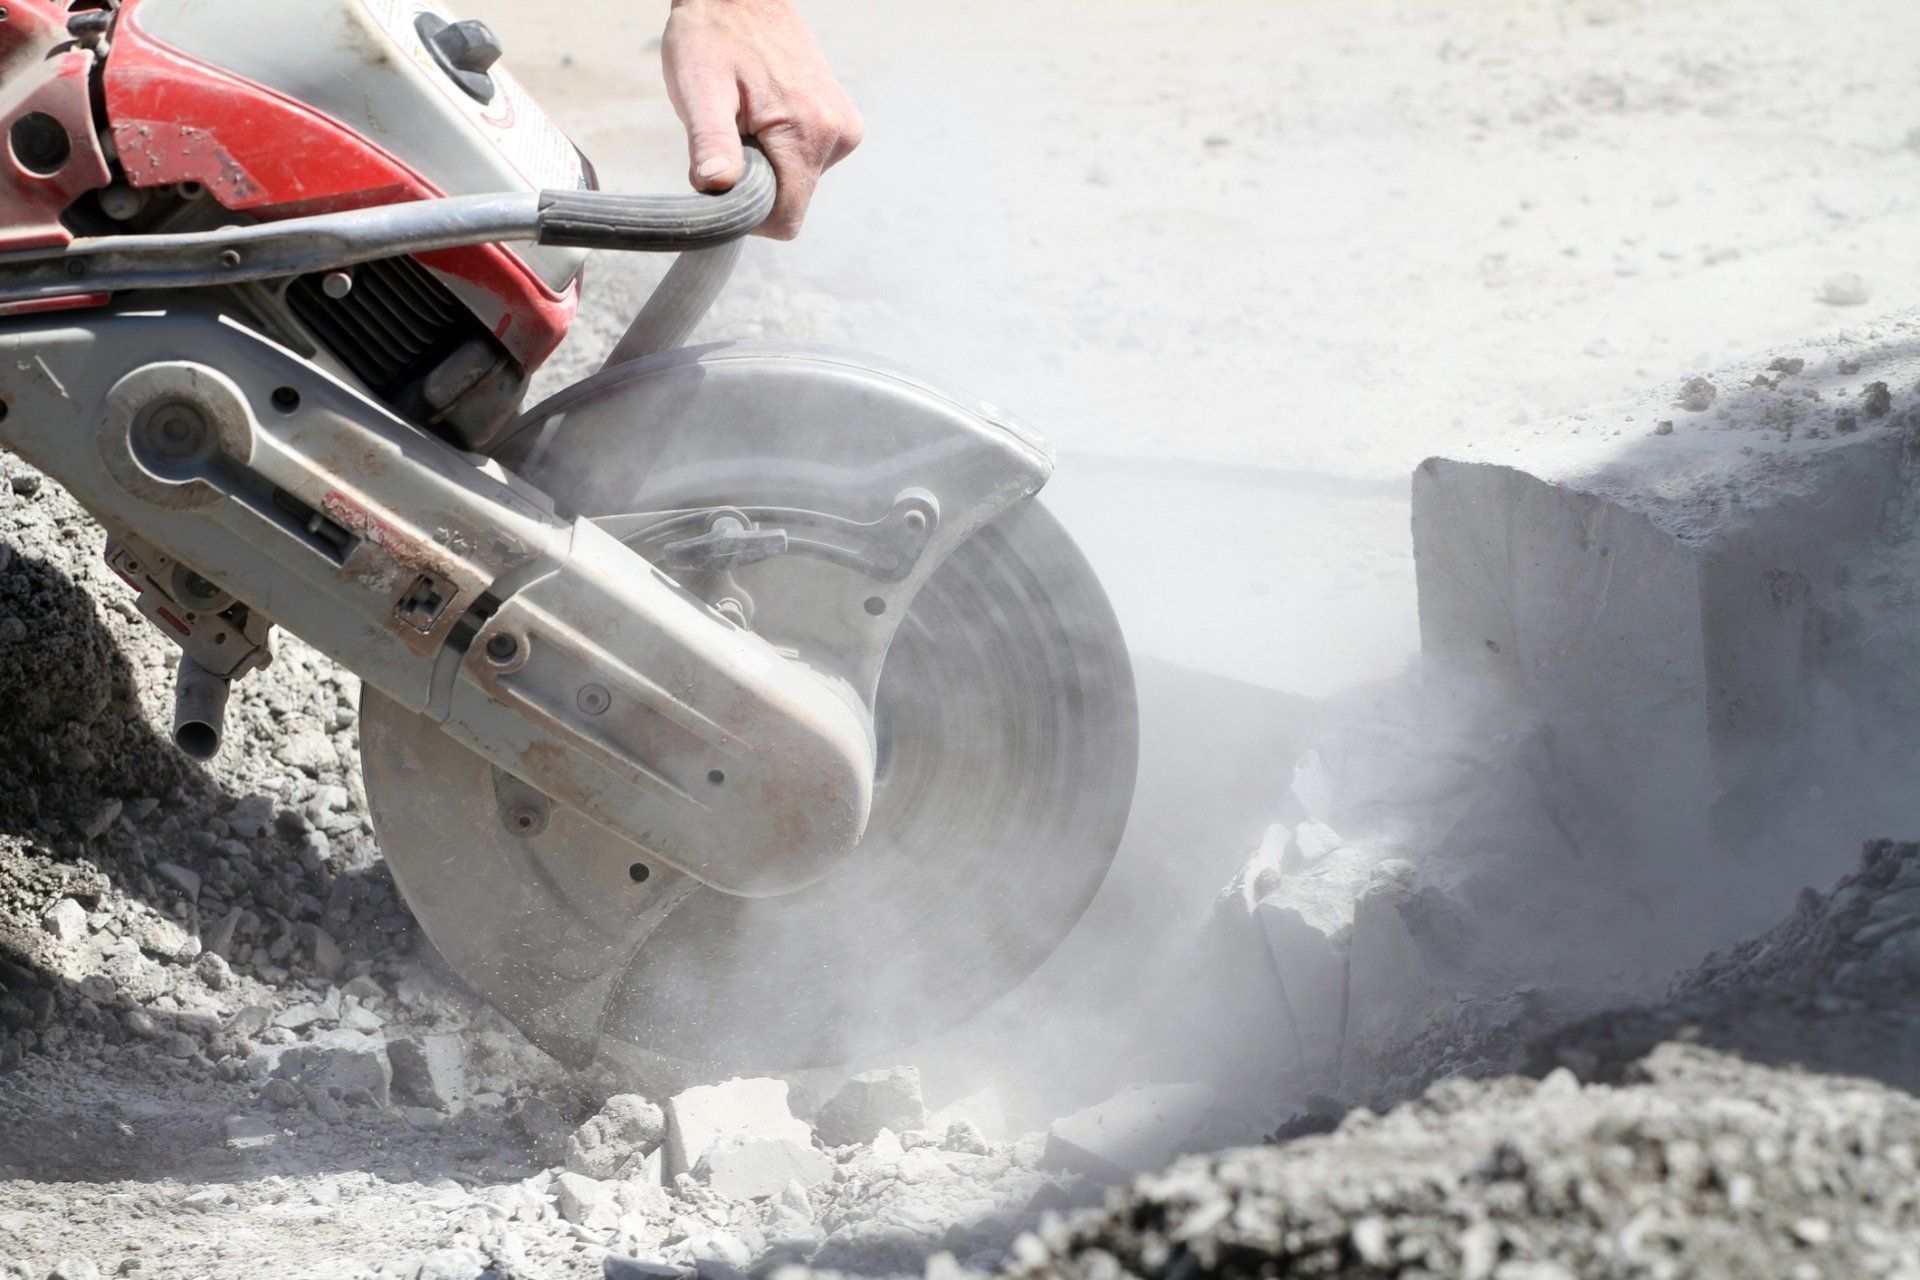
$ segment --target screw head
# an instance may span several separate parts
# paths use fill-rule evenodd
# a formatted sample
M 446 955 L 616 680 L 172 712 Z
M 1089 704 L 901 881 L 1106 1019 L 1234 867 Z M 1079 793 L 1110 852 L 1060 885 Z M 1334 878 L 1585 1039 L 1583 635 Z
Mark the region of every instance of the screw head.
M 519 642 L 514 636 L 505 632 L 495 634 L 488 639 L 485 648 L 486 657 L 496 665 L 506 665 L 514 662 L 520 651 Z
M 221 252 L 219 256 L 220 263 L 223 268 L 234 269 L 241 265 L 242 257 L 238 250 L 229 248 Z
M 591 682 L 580 689 L 577 696 L 577 702 L 581 710 L 587 714 L 597 716 L 603 714 L 611 705 L 611 695 L 605 687 Z

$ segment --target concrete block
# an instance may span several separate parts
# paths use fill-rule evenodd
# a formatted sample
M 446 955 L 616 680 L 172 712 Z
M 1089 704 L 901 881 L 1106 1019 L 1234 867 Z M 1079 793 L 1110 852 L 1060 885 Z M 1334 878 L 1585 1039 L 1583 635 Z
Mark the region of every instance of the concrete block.
M 261 1047 L 248 1060 L 248 1072 L 255 1080 L 282 1079 L 342 1100 L 358 1093 L 383 1108 L 390 1103 L 392 1074 L 385 1043 L 379 1038 L 348 1030 L 323 1032 L 309 1040 L 289 1045 Z
M 1534 713 L 1550 735 L 1556 766 L 1607 824 L 1601 839 L 1624 871 L 1678 857 L 1711 858 L 1715 839 L 1736 841 L 1764 830 L 1783 795 L 1805 796 L 1812 727 L 1832 689 L 1832 648 L 1850 631 L 1887 630 L 1888 622 L 1855 626 L 1850 587 L 1884 535 L 1904 535 L 1914 521 L 1908 436 L 1915 423 L 1916 321 L 1894 321 L 1879 344 L 1809 343 L 1783 358 L 1758 357 L 1705 377 L 1713 397 L 1670 386 L 1634 400 L 1547 423 L 1418 467 L 1412 489 L 1423 665 L 1431 676 L 1495 687 Z M 1870 692 L 1854 708 L 1869 721 L 1883 716 Z M 1844 776 L 1853 761 L 1833 760 L 1830 772 Z
M 748 1136 L 730 1136 L 713 1142 L 693 1169 L 694 1176 L 719 1194 L 734 1200 L 762 1199 L 780 1194 L 791 1181 L 810 1188 L 830 1180 L 834 1167 L 832 1159 L 808 1142 L 787 1138 L 760 1138 Z
M 839 1089 L 817 1115 L 814 1126 L 822 1141 L 833 1147 L 871 1142 L 882 1127 L 900 1132 L 920 1128 L 928 1121 L 917 1067 L 896 1067 L 856 1074 Z
M 1161 1084 L 1129 1087 L 1098 1104 L 1055 1121 L 1048 1132 L 1043 1165 L 1074 1171 L 1098 1180 L 1114 1180 L 1164 1169 L 1214 1105 L 1215 1091 L 1203 1084 Z
M 802 1145 L 810 1145 L 812 1133 L 807 1125 L 793 1116 L 788 1104 L 788 1086 L 783 1080 L 759 1079 L 734 1079 L 720 1084 L 694 1087 L 674 1096 L 665 1104 L 667 1161 L 665 1170 L 668 1181 L 692 1170 L 713 1144 L 723 1138 L 790 1139 Z
M 71 944 L 81 941 L 87 936 L 87 913 L 80 903 L 71 898 L 62 898 L 42 916 L 42 927 L 51 935 L 62 943 Z
M 392 1075 L 392 1094 L 400 1102 L 451 1114 L 465 1109 L 468 1097 L 465 1064 L 465 1046 L 459 1036 L 447 1034 L 431 1034 L 390 1039 L 387 1049 Z
M 620 1094 L 609 1097 L 598 1112 L 577 1128 L 567 1140 L 565 1162 L 569 1169 L 592 1177 L 605 1178 L 628 1175 L 631 1161 L 632 1171 L 665 1141 L 667 1125 L 663 1109 L 639 1094 Z

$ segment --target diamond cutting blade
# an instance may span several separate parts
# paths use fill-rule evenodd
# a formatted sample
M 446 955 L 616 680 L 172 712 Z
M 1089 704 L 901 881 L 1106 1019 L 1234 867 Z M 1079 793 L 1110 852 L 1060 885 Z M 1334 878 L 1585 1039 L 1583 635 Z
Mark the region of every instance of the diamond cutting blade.
M 448 961 L 483 996 L 561 1057 L 580 1058 L 601 1035 L 671 1058 L 726 1069 L 775 1070 L 839 1062 L 914 1042 L 979 1010 L 1031 972 L 1071 929 L 1100 885 L 1124 827 L 1134 780 L 1136 727 L 1131 671 L 1117 623 L 1094 575 L 1058 522 L 1036 502 L 1023 502 L 962 544 L 917 594 L 885 660 L 875 709 L 881 758 L 869 831 L 849 869 L 794 895 L 755 901 L 727 896 L 660 868 L 633 880 L 640 857 L 607 833 L 500 774 L 421 717 L 372 692 L 365 699 L 361 734 L 367 781 L 382 849 L 418 918 Z

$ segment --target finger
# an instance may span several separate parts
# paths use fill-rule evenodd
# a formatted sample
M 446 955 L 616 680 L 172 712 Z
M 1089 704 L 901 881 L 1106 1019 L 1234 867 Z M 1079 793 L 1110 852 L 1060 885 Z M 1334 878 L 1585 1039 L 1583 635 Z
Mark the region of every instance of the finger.
M 865 139 L 865 124 L 857 109 L 850 109 L 839 128 L 837 138 L 822 168 L 831 168 L 852 154 Z
M 821 143 L 802 134 L 797 127 L 781 125 L 762 130 L 756 134 L 757 140 L 773 166 L 779 184 L 774 208 L 755 234 L 781 240 L 791 239 L 798 235 L 806 217 L 825 157 Z
M 719 192 L 729 190 L 742 176 L 744 165 L 739 119 L 741 101 L 738 83 L 730 73 L 695 66 L 683 69 L 672 78 L 670 97 L 687 130 L 690 162 L 689 178 L 696 190 Z

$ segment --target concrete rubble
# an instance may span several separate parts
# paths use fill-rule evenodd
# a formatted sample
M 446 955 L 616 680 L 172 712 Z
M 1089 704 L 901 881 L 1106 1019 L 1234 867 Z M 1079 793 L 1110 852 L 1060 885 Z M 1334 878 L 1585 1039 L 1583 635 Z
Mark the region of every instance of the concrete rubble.
M 1907 822 L 1920 704 L 1910 615 L 1918 325 L 1900 320 L 1669 379 L 1652 395 L 1437 459 L 1415 478 L 1425 662 L 1420 675 L 1314 703 L 1300 759 L 1261 760 L 1264 813 L 1221 856 L 1253 855 L 1214 905 L 1191 965 L 1167 977 L 1184 1009 L 1155 1008 L 1140 1041 L 1061 1086 L 1050 1062 L 861 1063 L 851 1076 L 719 1080 L 563 1070 L 444 979 L 376 850 L 356 768 L 357 681 L 284 637 L 274 667 L 236 690 L 230 749 L 207 769 L 188 768 L 163 740 L 175 652 L 142 621 L 98 555 L 100 531 L 58 486 L 0 456 L 0 749 L 10 773 L 0 792 L 0 1279 L 361 1274 L 395 1280 L 784 1276 L 1450 1275 L 1545 1280 L 1581 1275 L 1920 1275 L 1914 1160 L 1920 1036 L 1920 850 L 1878 842 L 1836 887 L 1791 901 L 1791 889 L 1839 873 L 1865 834 Z M 1622 107 L 1718 111 L 1719 89 L 1666 79 L 1618 86 Z M 1421 56 L 1491 82 L 1506 64 L 1420 29 Z M 1533 84 L 1522 107 L 1558 121 L 1600 86 Z M 1857 274 L 1819 269 L 1826 303 L 1859 307 L 1872 292 Z M 1579 21 L 1605 27 L 1623 6 L 1597 3 Z M 1512 126 L 1506 110 L 1475 119 L 1475 132 Z M 1837 724 L 1869 724 L 1864 753 Z

